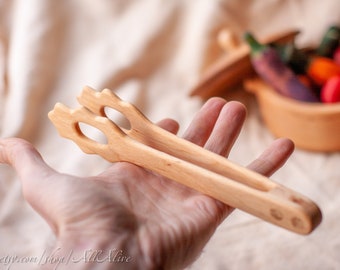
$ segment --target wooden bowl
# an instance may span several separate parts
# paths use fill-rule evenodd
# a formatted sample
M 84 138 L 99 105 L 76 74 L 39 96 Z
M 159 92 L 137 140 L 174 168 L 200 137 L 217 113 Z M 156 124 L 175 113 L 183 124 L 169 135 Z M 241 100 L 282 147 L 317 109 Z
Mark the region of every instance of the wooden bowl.
M 340 103 L 329 104 L 315 103 L 310 103 L 298 101 L 285 97 L 274 91 L 268 84 L 257 78 L 245 80 L 244 85 L 246 90 L 255 94 L 259 104 L 260 112 L 265 123 L 271 132 L 277 137 L 286 137 L 292 140 L 298 148 L 314 151 L 323 151 L 327 152 L 340 151 Z

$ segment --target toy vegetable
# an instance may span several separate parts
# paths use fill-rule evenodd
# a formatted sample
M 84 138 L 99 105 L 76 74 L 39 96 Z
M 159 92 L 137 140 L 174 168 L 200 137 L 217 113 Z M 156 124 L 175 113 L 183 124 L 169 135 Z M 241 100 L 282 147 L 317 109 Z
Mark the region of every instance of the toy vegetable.
M 292 71 L 296 74 L 305 74 L 305 70 L 307 65 L 309 61 L 309 57 L 307 53 L 303 51 L 296 48 L 294 44 L 295 43 L 289 43 L 287 44 L 272 44 L 272 47 L 278 52 L 280 57 L 287 66 L 292 69 Z
M 326 82 L 323 86 L 321 90 L 321 98 L 322 102 L 327 103 L 331 103 L 340 102 L 340 76 L 334 76 Z
M 322 85 L 327 82 L 330 78 L 335 76 L 340 75 L 340 65 L 336 64 L 332 59 L 324 57 L 319 57 L 315 56 L 317 57 L 311 57 L 306 67 L 306 74 L 317 84 L 321 86 Z
M 316 53 L 320 56 L 327 57 L 331 58 L 336 48 L 338 47 L 340 39 L 340 28 L 337 26 L 330 26 L 323 37 L 321 42 L 319 46 L 316 51 Z
M 284 44 L 286 45 L 275 46 L 274 44 L 273 48 L 278 51 L 280 57 L 287 66 L 291 68 L 294 73 L 299 74 L 304 74 L 308 76 L 314 83 L 320 86 L 324 84 L 327 80 L 336 75 L 340 74 L 340 65 L 334 61 L 336 59 L 314 55 L 308 55 L 305 51 L 297 49 L 293 44 Z
M 300 82 L 300 81 L 290 68 L 288 68 L 280 58 L 276 50 L 269 46 L 261 44 L 254 38 L 252 34 L 246 33 L 244 37 L 248 43 L 251 49 L 251 61 L 255 70 L 258 74 L 261 77 L 277 91 L 283 95 L 297 100 L 309 102 L 315 102 L 319 101 L 318 99 L 311 90 Z
M 334 51 L 333 58 L 334 62 L 339 65 L 340 65 L 340 46 Z

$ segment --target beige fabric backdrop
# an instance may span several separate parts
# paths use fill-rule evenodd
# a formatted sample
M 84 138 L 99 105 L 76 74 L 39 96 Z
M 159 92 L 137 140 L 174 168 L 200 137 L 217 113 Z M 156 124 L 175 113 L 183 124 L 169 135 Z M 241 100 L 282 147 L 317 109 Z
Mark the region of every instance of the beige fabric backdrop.
M 153 122 L 169 116 L 180 122 L 184 129 L 203 102 L 198 98 L 190 98 L 188 94 L 199 78 L 202 71 L 222 54 L 216 42 L 216 36 L 219 30 L 226 26 L 240 33 L 245 30 L 251 30 L 260 35 L 266 35 L 294 27 L 303 30 L 297 41 L 302 45 L 317 43 L 325 29 L 332 23 L 340 23 L 340 2 L 336 0 L 243 0 L 173 0 L 169 1 L 153 0 L 29 0 L 0 0 L 0 137 L 18 136 L 29 140 L 36 146 L 50 165 L 59 171 L 79 175 L 93 175 L 109 165 L 99 157 L 85 155 L 71 142 L 60 138 L 47 118 L 47 113 L 57 101 L 72 107 L 76 107 L 76 97 L 85 84 L 100 90 L 107 87 L 112 89 L 122 98 L 135 103 Z M 340 269 L 340 229 L 338 224 L 340 200 L 340 153 L 326 154 L 297 150 L 283 169 L 272 178 L 314 199 L 320 206 L 324 215 L 323 223 L 314 233 L 306 237 L 293 234 L 238 211 L 222 224 L 198 260 L 190 269 L 279 269 Z M 15 173 L 10 167 L 0 165 L 0 256 L 39 257 L 52 238 L 50 231 L 46 224 L 22 199 L 19 182 Z M 230 159 L 244 165 L 254 158 L 274 139 L 262 123 L 254 98 L 241 90 L 226 98 L 242 100 L 248 108 L 249 113 L 245 126 L 231 154 Z M 11 269 L 34 269 L 38 267 L 35 263 L 19 264 L 13 265 Z M 5 269 L 4 258 L 0 263 L 0 268 Z

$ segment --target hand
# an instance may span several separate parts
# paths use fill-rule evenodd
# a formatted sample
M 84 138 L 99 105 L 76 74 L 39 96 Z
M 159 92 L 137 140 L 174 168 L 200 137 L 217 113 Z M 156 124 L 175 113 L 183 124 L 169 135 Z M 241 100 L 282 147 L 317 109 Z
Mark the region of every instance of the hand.
M 92 259 L 93 265 L 80 263 L 71 265 L 71 269 L 94 269 L 96 262 L 99 269 L 119 269 L 177 269 L 185 267 L 195 260 L 220 223 L 225 219 L 232 210 L 229 206 L 154 173 L 132 164 L 122 162 L 114 163 L 106 170 L 97 176 L 83 178 L 59 173 L 49 167 L 31 144 L 19 138 L 0 139 L 0 162 L 11 164 L 21 178 L 24 197 L 32 206 L 48 223 L 56 235 L 55 250 L 67 254 L 71 251 L 75 256 Z M 227 156 L 242 127 L 246 114 L 244 106 L 237 102 L 226 102 L 219 98 L 209 99 L 195 117 L 183 136 L 186 139 L 223 156 Z M 251 169 L 268 176 L 281 167 L 293 151 L 294 146 L 290 140 L 278 139 L 257 159 L 248 166 Z M 166 119 L 157 124 L 175 134 L 178 130 L 178 125 L 174 120 Z M 111 256 L 109 260 L 99 263 L 103 256 Z M 106 252 L 102 254 L 90 252 L 95 250 Z

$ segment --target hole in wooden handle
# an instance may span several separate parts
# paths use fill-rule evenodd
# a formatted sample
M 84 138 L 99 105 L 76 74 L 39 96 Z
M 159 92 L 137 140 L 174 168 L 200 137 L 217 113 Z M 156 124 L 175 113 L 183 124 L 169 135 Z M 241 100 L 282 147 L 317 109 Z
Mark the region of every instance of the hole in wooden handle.
M 77 123 L 80 133 L 89 139 L 95 142 L 102 144 L 107 144 L 108 142 L 106 135 L 100 130 L 97 128 L 83 122 L 79 122 Z

